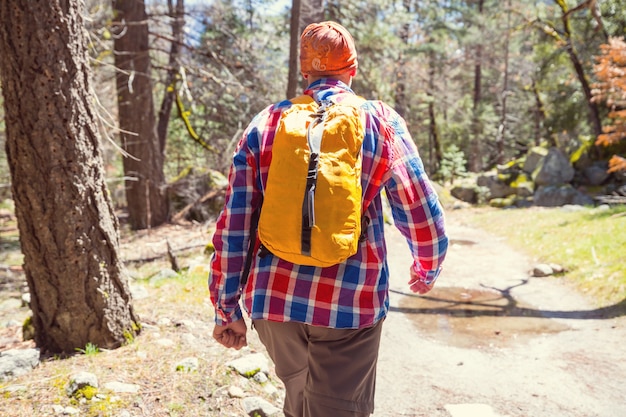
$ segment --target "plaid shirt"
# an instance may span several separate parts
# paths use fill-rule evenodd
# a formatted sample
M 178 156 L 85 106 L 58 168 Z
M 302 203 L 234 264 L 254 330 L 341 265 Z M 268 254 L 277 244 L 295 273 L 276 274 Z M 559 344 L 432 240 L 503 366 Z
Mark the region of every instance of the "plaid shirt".
M 243 305 L 252 318 L 283 322 L 292 321 L 333 328 L 360 328 L 370 326 L 385 316 L 389 307 L 388 287 L 389 270 L 387 265 L 381 192 L 385 190 L 395 225 L 407 240 L 414 259 L 417 280 L 432 282 L 437 278 L 447 250 L 448 240 L 444 230 L 443 213 L 436 194 L 424 171 L 422 162 L 404 121 L 392 108 L 379 101 L 368 101 L 364 104 L 365 132 L 362 155 L 362 184 L 365 214 L 370 220 L 365 240 L 361 242 L 358 252 L 344 262 L 330 267 L 315 267 L 292 264 L 270 254 L 264 257 L 255 257 L 247 284 L 243 290 Z M 234 154 L 224 208 L 217 221 L 213 241 L 215 252 L 211 260 L 209 283 L 210 297 L 216 308 L 216 324 L 223 325 L 242 318 L 240 280 L 249 240 L 251 215 L 261 201 L 268 174 L 272 144 L 282 112 L 291 105 L 288 100 L 267 107 L 256 116 L 247 128 Z M 346 84 L 332 79 L 322 79 L 311 84 L 305 93 L 323 99 L 331 96 L 337 101 L 347 94 L 354 94 Z

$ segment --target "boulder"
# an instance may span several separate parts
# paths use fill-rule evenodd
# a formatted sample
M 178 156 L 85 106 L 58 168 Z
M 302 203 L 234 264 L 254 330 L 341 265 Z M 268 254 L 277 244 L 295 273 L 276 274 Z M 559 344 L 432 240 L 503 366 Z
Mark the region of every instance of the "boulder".
M 569 183 L 574 177 L 575 171 L 569 160 L 563 151 L 554 147 L 549 149 L 547 154 L 539 163 L 537 167 L 532 173 L 532 177 L 537 186 L 551 186 L 565 184 Z
M 520 173 L 510 185 L 516 192 L 515 193 L 518 197 L 525 198 L 534 195 L 535 185 L 529 177 L 524 173 Z
M 478 202 L 478 194 L 475 185 L 467 184 L 462 184 L 460 185 L 456 185 L 450 190 L 450 194 L 454 197 L 464 202 L 474 204 Z
M 577 190 L 569 184 L 561 185 L 540 186 L 534 194 L 534 203 L 536 206 L 551 207 L 559 207 L 570 204 L 573 205 L 588 205 L 592 206 L 595 204 L 592 198 Z
M 602 184 L 608 179 L 610 175 L 608 172 L 608 163 L 594 163 L 594 164 L 583 169 L 583 179 L 586 185 L 597 186 Z
M 530 149 L 526 156 L 522 167 L 523 171 L 528 174 L 532 174 L 537 168 L 539 164 L 548 153 L 548 149 L 541 147 L 537 146 Z
M 481 175 L 477 178 L 477 186 L 485 187 L 489 190 L 487 198 L 489 200 L 496 198 L 503 198 L 511 195 L 516 194 L 516 190 L 507 184 L 499 178 L 497 174 L 493 173 L 489 173 Z

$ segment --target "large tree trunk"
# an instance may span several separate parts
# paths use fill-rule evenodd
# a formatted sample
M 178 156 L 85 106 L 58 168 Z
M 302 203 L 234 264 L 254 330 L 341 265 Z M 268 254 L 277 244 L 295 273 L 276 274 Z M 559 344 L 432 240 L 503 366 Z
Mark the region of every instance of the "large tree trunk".
M 120 134 L 123 149 L 129 154 L 123 161 L 126 184 L 126 196 L 130 224 L 133 229 L 143 229 L 162 224 L 168 220 L 168 205 L 165 190 L 165 181 L 163 169 L 164 156 L 161 150 L 157 133 L 155 112 L 152 92 L 151 67 L 149 52 L 149 38 L 147 17 L 143 0 L 113 0 L 115 15 L 115 30 L 116 34 L 114 44 L 115 64 L 118 69 L 116 76 L 118 99 Z
M 509 79 L 509 60 L 510 38 L 510 33 L 511 29 L 510 20 L 511 7 L 510 0 L 507 1 L 507 23 L 504 44 L 504 54 L 503 83 L 501 97 L 501 112 L 500 123 L 498 127 L 496 139 L 496 162 L 499 164 L 505 164 L 505 144 L 507 129 L 507 100 L 509 93 L 508 89 Z
M 407 118 L 408 104 L 406 89 L 407 91 L 406 81 L 407 63 L 406 54 L 404 50 L 401 50 L 396 63 L 396 76 L 395 99 L 395 109 L 402 117 Z M 409 34 L 410 26 L 408 22 L 402 25 L 399 31 L 399 37 L 405 50 L 409 49 Z M 404 10 L 407 14 L 411 13 L 411 0 L 403 0 L 403 4 Z
M 438 172 L 443 158 L 443 149 L 435 112 L 435 92 L 436 60 L 436 53 L 431 50 L 428 55 L 428 63 L 429 67 L 428 72 L 428 96 L 430 97 L 428 111 L 430 123 L 429 124 L 429 144 L 431 153 L 429 158 L 430 164 L 430 174 Z
M 73 352 L 89 343 L 105 348 L 114 348 L 123 344 L 126 336 L 135 336 L 137 319 L 132 308 L 130 294 L 118 252 L 118 225 L 106 186 L 92 93 L 81 2 L 77 0 L 60 1 L 3 0 L 0 4 L 0 73 L 4 97 L 6 125 L 6 148 L 12 181 L 12 190 L 20 234 L 20 242 L 24 258 L 24 269 L 30 291 L 36 344 L 46 352 Z
M 299 39 L 302 32 L 309 24 L 324 21 L 324 8 L 322 0 L 311 0 L 303 2 L 300 0 L 292 0 L 292 4 L 290 24 L 290 45 L 289 68 L 287 95 L 288 99 L 292 98 L 298 94 L 298 84 L 304 90 L 308 85 L 308 81 L 300 77 L 299 62 Z
M 470 148 L 468 164 L 469 171 L 474 172 L 479 172 L 483 169 L 482 146 L 483 128 L 481 107 L 482 109 L 482 67 L 483 51 L 482 38 L 476 46 L 474 72 L 474 82 L 473 109 L 471 131 Z M 480 18 L 482 17 L 484 9 L 484 0 L 477 0 L 477 10 Z
M 299 39 L 301 31 L 300 28 L 300 22 L 301 0 L 293 0 L 292 3 L 290 23 L 290 42 L 289 61 L 288 84 L 286 94 L 288 99 L 295 97 L 297 93 L 298 81 L 300 80 L 299 61 Z

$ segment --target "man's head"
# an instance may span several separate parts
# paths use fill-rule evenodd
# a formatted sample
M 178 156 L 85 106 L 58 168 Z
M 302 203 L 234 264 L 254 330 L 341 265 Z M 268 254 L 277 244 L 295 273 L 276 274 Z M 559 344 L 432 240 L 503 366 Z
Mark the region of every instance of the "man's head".
M 305 78 L 319 78 L 325 76 L 344 76 L 348 74 L 352 77 L 356 74 L 358 64 L 355 43 L 349 32 L 342 26 L 335 22 L 328 21 L 324 22 L 311 24 L 305 28 L 300 38 L 300 60 L 301 72 Z

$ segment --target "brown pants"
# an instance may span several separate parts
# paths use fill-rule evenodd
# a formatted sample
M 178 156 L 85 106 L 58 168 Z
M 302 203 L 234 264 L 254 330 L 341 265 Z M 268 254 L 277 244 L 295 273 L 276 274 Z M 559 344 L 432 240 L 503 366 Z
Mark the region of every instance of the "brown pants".
M 383 320 L 369 328 L 357 329 L 332 329 L 291 322 L 283 323 L 255 319 L 254 325 L 274 364 L 277 376 L 283 381 L 286 389 L 284 412 L 286 417 L 368 417 L 373 411 L 377 360 Z

